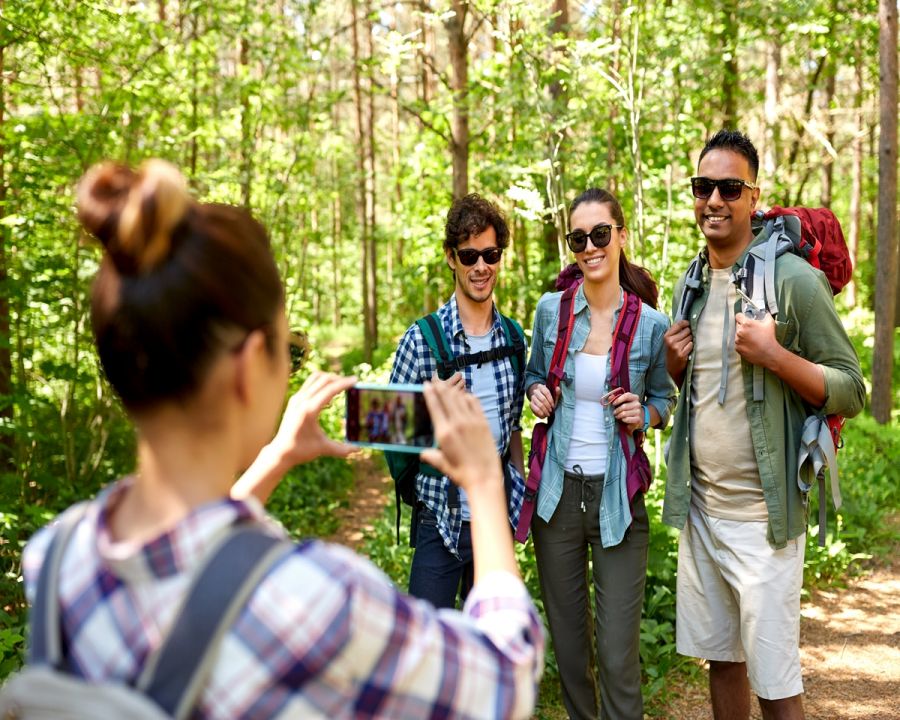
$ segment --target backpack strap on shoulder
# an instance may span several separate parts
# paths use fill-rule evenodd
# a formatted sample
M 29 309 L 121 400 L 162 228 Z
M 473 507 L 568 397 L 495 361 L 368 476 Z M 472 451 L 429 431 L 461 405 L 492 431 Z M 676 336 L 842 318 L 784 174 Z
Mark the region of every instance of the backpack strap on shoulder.
M 702 281 L 703 269 L 706 263 L 702 255 L 698 254 L 692 261 L 685 276 L 684 284 L 681 297 L 675 312 L 674 323 L 688 318 L 693 303 L 702 291 Z
M 447 379 L 452 376 L 457 369 L 437 312 L 433 312 L 416 321 L 424 338 L 436 361 L 439 379 Z
M 78 525 L 87 513 L 89 503 L 85 501 L 74 506 L 62 515 L 55 534 L 46 552 L 39 576 L 35 597 L 30 613 L 30 636 L 28 652 L 28 664 L 39 665 L 46 664 L 59 670 L 63 660 L 62 651 L 62 631 L 59 608 L 59 588 L 62 559 Z
M 565 378 L 564 367 L 574 325 L 574 298 L 579 286 L 577 282 L 567 288 L 560 297 L 557 337 L 546 380 L 546 386 L 554 398 L 561 381 Z M 526 542 L 534 512 L 542 474 L 531 469 L 527 474 L 523 500 L 519 515 L 519 520 L 514 534 L 515 540 L 521 543 Z M 556 413 L 552 411 L 546 422 L 547 430 L 552 424 Z M 533 435 L 530 456 L 536 452 L 535 441 Z
M 152 699 L 168 714 L 175 718 L 185 718 L 190 715 L 211 669 L 220 640 L 231 628 L 253 592 L 272 567 L 296 547 L 293 543 L 265 532 L 259 524 L 252 522 L 233 526 L 210 552 L 204 564 L 198 571 L 179 612 L 163 644 L 148 659 L 135 687 Z
M 514 353 L 511 357 L 512 358 L 513 368 L 517 378 L 521 378 L 524 372 L 527 348 L 526 346 L 524 332 L 520 324 L 513 319 L 502 314 L 500 314 L 501 321 L 507 343 L 513 349 Z

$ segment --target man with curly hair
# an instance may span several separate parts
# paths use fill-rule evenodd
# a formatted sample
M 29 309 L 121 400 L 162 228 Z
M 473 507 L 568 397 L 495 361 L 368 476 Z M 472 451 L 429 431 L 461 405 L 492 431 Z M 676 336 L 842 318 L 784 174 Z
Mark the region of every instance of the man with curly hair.
M 502 254 L 509 242 L 508 224 L 495 204 L 472 193 L 454 202 L 448 213 L 443 247 L 447 263 L 454 276 L 454 294 L 436 313 L 437 325 L 454 357 L 461 362 L 467 357 L 494 358 L 470 364 L 459 362 L 460 368 L 445 381 L 463 386 L 478 397 L 487 416 L 504 465 L 511 529 L 515 526 L 524 495 L 523 458 L 519 421 L 524 397 L 524 375 L 509 347 L 509 327 L 514 327 L 524 347 L 524 337 L 518 324 L 502 316 L 495 307 L 493 293 L 499 273 Z M 458 596 L 463 603 L 472 585 L 472 551 L 467 498 L 446 477 L 421 466 L 415 480 L 417 504 L 409 543 L 415 548 L 409 583 L 409 592 L 440 607 L 455 607 Z M 421 383 L 435 378 L 439 363 L 416 322 L 405 333 L 397 350 L 390 381 L 394 383 Z

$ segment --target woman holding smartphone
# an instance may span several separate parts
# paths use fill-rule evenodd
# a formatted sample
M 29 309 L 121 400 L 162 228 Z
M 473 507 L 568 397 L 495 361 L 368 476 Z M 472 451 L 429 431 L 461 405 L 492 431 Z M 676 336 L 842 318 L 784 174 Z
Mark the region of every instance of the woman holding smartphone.
M 100 363 L 137 429 L 137 469 L 90 500 L 62 556 L 59 574 L 62 644 L 68 671 L 90 682 L 133 683 L 167 635 L 186 590 L 221 535 L 235 524 L 253 522 L 266 534 L 287 537 L 260 505 L 289 467 L 322 455 L 346 456 L 353 448 L 326 438 L 317 420 L 323 407 L 354 380 L 316 372 L 290 401 L 277 434 L 271 438 L 283 406 L 289 371 L 288 334 L 282 286 L 264 229 L 242 208 L 192 201 L 181 173 L 166 162 L 150 160 L 137 171 L 109 163 L 90 169 L 79 186 L 78 204 L 81 223 L 102 242 L 105 252 L 92 291 L 92 324 Z M 471 502 L 476 585 L 463 612 L 443 612 L 399 593 L 377 568 L 346 549 L 311 540 L 292 547 L 257 582 L 215 651 L 191 718 L 494 716 L 529 717 L 542 667 L 542 630 L 536 612 L 518 575 L 506 518 L 502 473 L 486 419 L 474 398 L 452 388 L 426 386 L 425 394 L 441 449 L 429 449 L 422 457 L 464 487 Z M 30 540 L 24 554 L 26 587 L 31 602 L 46 551 L 59 526 L 53 523 Z M 236 485 L 236 475 L 251 466 Z
M 665 426 L 674 403 L 676 389 L 666 370 L 663 336 L 670 322 L 656 309 L 657 289 L 648 272 L 626 260 L 627 231 L 621 205 L 611 193 L 591 187 L 573 201 L 567 242 L 578 267 L 569 269 L 584 277 L 573 300 L 574 322 L 565 363 L 565 378 L 554 398 L 545 384 L 557 338 L 561 293 L 547 293 L 540 299 L 535 315 L 531 353 L 526 374 L 526 393 L 535 416 L 545 418 L 555 411 L 532 528 L 540 583 L 561 678 L 564 701 L 570 718 L 640 719 L 643 715 L 640 684 L 639 635 L 650 531 L 642 492 L 629 503 L 626 485 L 626 461 L 616 424 L 623 425 L 630 439 L 632 431 Z M 625 292 L 638 295 L 644 303 L 628 358 L 631 392 L 626 392 L 609 382 L 613 329 L 624 306 Z M 596 611 L 591 613 L 587 570 L 589 559 Z M 598 657 L 600 707 L 593 660 Z

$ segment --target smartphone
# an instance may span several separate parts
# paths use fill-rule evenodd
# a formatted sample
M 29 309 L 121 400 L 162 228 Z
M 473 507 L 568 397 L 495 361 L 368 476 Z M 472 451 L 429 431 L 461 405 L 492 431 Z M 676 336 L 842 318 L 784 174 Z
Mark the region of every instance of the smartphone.
M 427 448 L 435 446 L 434 430 L 424 398 L 422 385 L 412 384 L 384 384 L 358 383 L 346 391 L 345 439 L 349 444 L 383 450 L 412 453 L 418 453 Z

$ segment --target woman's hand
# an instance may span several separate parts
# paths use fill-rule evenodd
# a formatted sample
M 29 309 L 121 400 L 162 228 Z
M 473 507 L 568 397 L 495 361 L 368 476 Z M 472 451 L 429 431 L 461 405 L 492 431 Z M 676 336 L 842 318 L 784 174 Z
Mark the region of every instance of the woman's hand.
M 346 457 L 356 449 L 352 446 L 327 438 L 319 422 L 319 416 L 322 410 L 339 394 L 353 385 L 356 381 L 356 377 L 343 377 L 335 374 L 316 371 L 311 374 L 296 393 L 289 400 L 280 425 L 275 437 L 270 445 L 274 446 L 291 466 L 310 461 L 322 456 Z
M 355 451 L 354 447 L 327 437 L 319 423 L 319 415 L 335 396 L 352 386 L 356 381 L 356 377 L 345 377 L 317 371 L 312 374 L 289 400 L 277 433 L 273 440 L 261 450 L 254 462 L 232 487 L 230 495 L 234 498 L 242 498 L 253 495 L 264 503 L 286 472 L 296 465 L 323 456 L 346 457 Z
M 561 392 L 561 388 L 557 387 L 555 399 L 551 394 L 549 389 L 546 385 L 539 383 L 533 383 L 528 390 L 529 400 L 531 409 L 535 416 L 542 420 L 546 418 L 553 412 Z
M 447 383 L 425 383 L 424 393 L 439 447 L 425 450 L 420 458 L 448 476 L 466 492 L 471 512 L 471 530 L 475 583 L 494 571 L 503 571 L 518 576 L 500 461 L 490 428 L 477 397 Z
M 469 494 L 475 486 L 495 484 L 502 489 L 502 472 L 496 447 L 490 427 L 477 397 L 464 391 L 457 385 L 444 382 L 425 383 L 424 396 L 432 420 L 438 447 L 424 450 L 420 458 L 449 477 Z
M 639 397 L 633 393 L 628 392 L 620 395 L 613 401 L 614 411 L 614 417 L 625 426 L 629 433 L 642 428 L 645 420 L 644 409 Z

